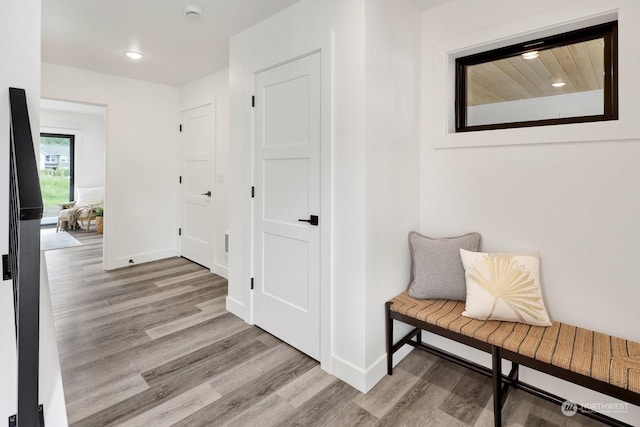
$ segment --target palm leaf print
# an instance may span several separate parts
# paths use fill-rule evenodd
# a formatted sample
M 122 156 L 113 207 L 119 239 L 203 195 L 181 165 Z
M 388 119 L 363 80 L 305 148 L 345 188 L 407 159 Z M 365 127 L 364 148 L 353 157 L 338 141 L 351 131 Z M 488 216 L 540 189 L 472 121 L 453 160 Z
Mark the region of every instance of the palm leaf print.
M 498 300 L 501 299 L 510 307 L 521 322 L 526 323 L 525 316 L 541 321 L 546 320 L 539 314 L 545 310 L 542 299 L 538 294 L 535 280 L 527 270 L 512 257 L 503 255 L 489 255 L 484 259 L 486 268 L 476 268 L 475 263 L 470 270 L 469 274 L 481 288 L 493 295 L 494 299 L 488 318 L 492 317 Z

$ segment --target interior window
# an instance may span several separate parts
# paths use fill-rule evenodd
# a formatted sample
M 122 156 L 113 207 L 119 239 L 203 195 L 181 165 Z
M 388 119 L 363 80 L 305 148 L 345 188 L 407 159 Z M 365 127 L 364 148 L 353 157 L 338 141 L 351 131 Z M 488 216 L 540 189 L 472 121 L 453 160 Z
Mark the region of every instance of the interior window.
M 456 132 L 610 120 L 618 119 L 617 96 L 617 21 L 505 47 L 456 59 Z

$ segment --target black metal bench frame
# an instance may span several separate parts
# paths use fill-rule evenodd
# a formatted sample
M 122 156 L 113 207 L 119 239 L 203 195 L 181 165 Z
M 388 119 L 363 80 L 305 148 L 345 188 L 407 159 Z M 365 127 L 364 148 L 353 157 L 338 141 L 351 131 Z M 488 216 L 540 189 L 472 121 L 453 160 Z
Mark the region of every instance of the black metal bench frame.
M 567 400 L 539 388 L 520 381 L 518 377 L 520 365 L 524 366 L 585 387 L 613 397 L 632 404 L 640 406 L 640 394 L 615 386 L 611 384 L 516 353 L 488 343 L 412 317 L 391 311 L 391 301 L 385 304 L 386 325 L 387 375 L 393 375 L 393 354 L 406 344 L 425 351 L 484 375 L 492 378 L 493 390 L 494 423 L 495 427 L 502 427 L 502 409 L 511 388 L 519 389 L 554 403 L 561 405 Z M 422 342 L 422 330 L 436 334 L 488 353 L 492 355 L 492 365 L 491 369 Z M 633 427 L 628 424 L 594 411 L 589 410 L 576 404 L 577 411 L 586 416 L 612 426 L 621 427 Z M 395 344 L 393 342 L 393 319 L 402 322 L 415 328 Z M 502 374 L 502 359 L 511 361 L 511 369 L 508 375 Z

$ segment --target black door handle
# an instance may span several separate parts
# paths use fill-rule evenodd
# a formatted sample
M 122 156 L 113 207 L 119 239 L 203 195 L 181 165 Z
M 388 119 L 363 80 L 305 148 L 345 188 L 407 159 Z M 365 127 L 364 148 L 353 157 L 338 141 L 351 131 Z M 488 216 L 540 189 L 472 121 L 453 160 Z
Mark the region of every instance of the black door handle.
M 212 195 L 212 192 L 210 190 L 205 193 L 201 193 L 201 195 L 205 195 L 209 197 L 213 196 Z
M 319 217 L 316 215 L 311 215 L 309 219 L 298 219 L 298 221 L 303 222 L 307 222 L 311 225 L 318 226 L 319 222 Z

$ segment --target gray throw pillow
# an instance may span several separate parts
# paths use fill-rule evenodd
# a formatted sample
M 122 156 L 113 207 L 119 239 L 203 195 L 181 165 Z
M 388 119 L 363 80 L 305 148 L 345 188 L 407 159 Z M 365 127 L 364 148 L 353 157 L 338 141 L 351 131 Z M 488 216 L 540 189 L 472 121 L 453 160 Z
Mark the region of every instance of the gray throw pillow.
M 409 243 L 412 259 L 411 280 L 409 288 L 409 295 L 418 299 L 447 299 L 464 301 L 466 297 L 466 289 L 465 272 L 460 255 L 460 249 L 475 252 L 479 250 L 481 235 L 475 232 L 456 237 L 442 238 L 431 238 L 415 232 L 409 232 Z

